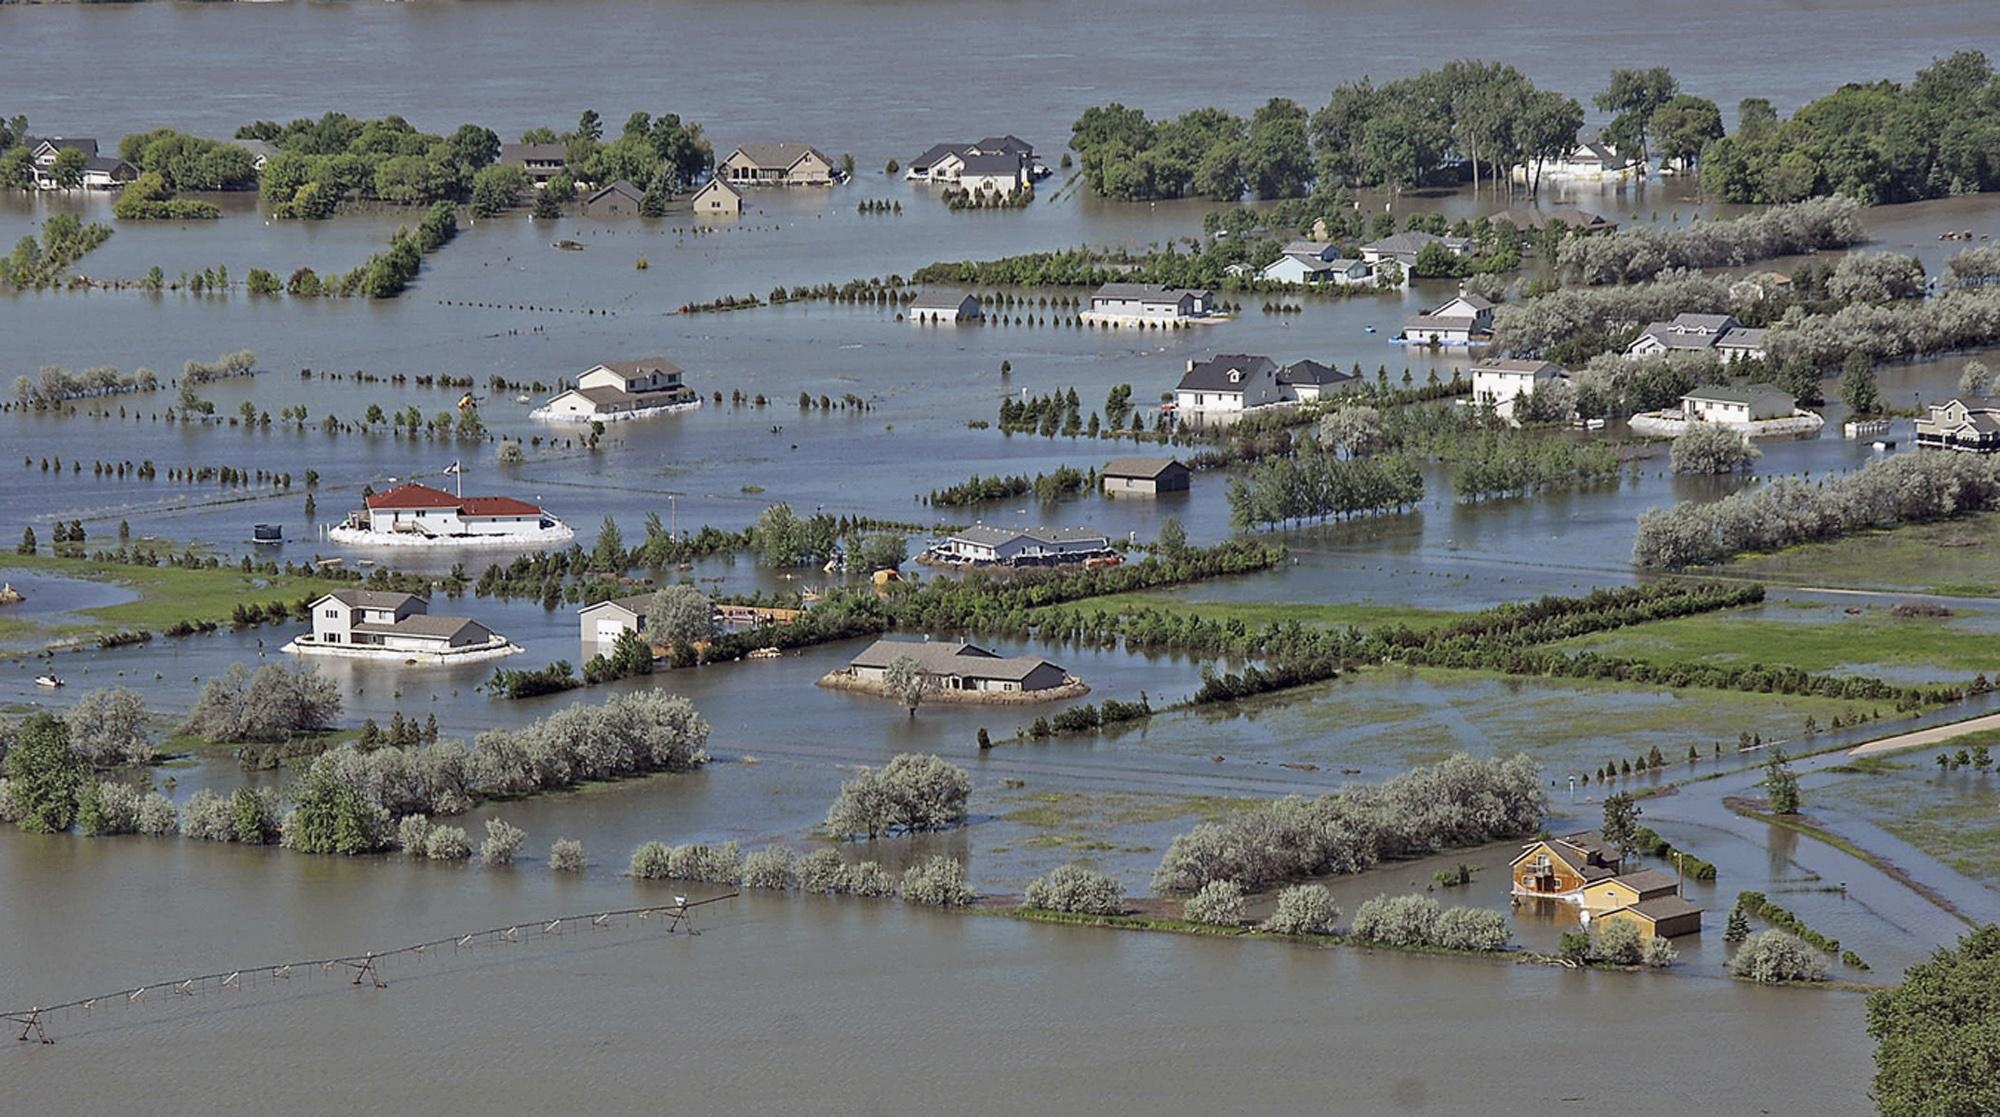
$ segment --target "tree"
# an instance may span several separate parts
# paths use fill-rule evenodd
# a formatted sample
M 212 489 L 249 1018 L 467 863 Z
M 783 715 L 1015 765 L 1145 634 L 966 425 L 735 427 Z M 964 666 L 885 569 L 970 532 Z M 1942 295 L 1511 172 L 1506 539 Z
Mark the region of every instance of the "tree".
M 1870 994 L 1867 1004 L 1868 1032 L 1877 1043 L 1872 1095 L 1883 1117 L 1939 1117 L 2000 1112 L 2000 926 L 1988 925 L 1963 936 L 1954 947 L 1937 950 L 1929 960 L 1907 969 L 1902 985 Z
M 13 745 L 6 753 L 5 768 L 18 828 L 31 833 L 59 833 L 68 830 L 76 820 L 80 796 L 87 774 L 85 765 L 72 748 L 67 724 L 45 712 L 36 712 L 20 725 Z
M 1303 884 L 1285 888 L 1279 893 L 1273 913 L 1262 925 L 1264 930 L 1285 934 L 1329 934 L 1335 931 L 1341 913 L 1330 892 L 1321 884 Z
M 639 210 L 640 216 L 647 218 L 659 218 L 665 216 L 671 197 L 665 175 L 657 175 L 642 193 Z
M 545 189 L 536 192 L 531 208 L 531 218 L 538 220 L 553 220 L 561 218 L 561 208 L 554 196 Z
M 627 564 L 627 555 L 622 543 L 622 535 L 614 518 L 607 514 L 604 518 L 592 554 L 591 565 L 593 569 L 608 572 L 622 572 Z
M 971 782 L 966 772 L 934 755 L 915 753 L 899 754 L 881 769 L 861 768 L 854 779 L 844 782 L 839 795 L 829 810 L 825 825 L 830 834 L 841 841 L 860 835 L 871 839 L 888 834 L 926 832 L 952 828 L 964 823 Z
M 1733 907 L 1727 922 L 1723 941 L 1731 944 L 1743 942 L 1751 934 L 1747 917 L 1740 904 Z
M 1162 522 L 1156 541 L 1156 547 L 1160 555 L 1170 560 L 1182 556 L 1186 551 L 1188 545 L 1187 534 L 1178 517 L 1169 514 Z
M 884 670 L 883 685 L 885 693 L 897 698 L 905 704 L 912 719 L 933 683 L 918 658 L 908 652 L 899 653 L 891 659 Z
M 481 169 L 474 175 L 470 206 L 474 218 L 486 218 L 496 216 L 516 205 L 520 196 L 533 185 L 524 167 L 496 164 Z
M 85 763 L 99 767 L 108 767 L 126 763 L 148 764 L 154 757 L 155 750 L 147 723 L 147 713 L 140 695 L 128 687 L 94 690 L 84 695 L 66 716 L 72 748 Z
M 1617 114 L 1606 130 L 1607 137 L 1620 152 L 1629 153 L 1635 149 L 1642 160 L 1649 157 L 1648 134 L 1655 113 L 1679 93 L 1678 82 L 1665 67 L 1654 67 L 1646 69 L 1616 68 L 1612 70 L 1608 87 L 1593 98 L 1597 108 Z
M 1242 922 L 1245 902 L 1244 888 L 1233 881 L 1215 880 L 1205 885 L 1185 902 L 1183 914 L 1188 921 L 1212 925 L 1235 926 Z
M 1777 130 L 1779 123 L 1778 115 L 1770 99 L 1759 97 L 1743 98 L 1739 103 L 1737 117 L 1737 138 L 1744 140 L 1757 140 Z
M 690 584 L 676 584 L 656 592 L 646 611 L 646 633 L 651 641 L 665 646 L 682 647 L 711 639 L 716 632 L 714 603 L 708 595 L 698 587 Z
M 1827 958 L 1808 946 L 1799 938 L 1783 930 L 1770 929 L 1752 934 L 1740 945 L 1730 961 L 1731 974 L 1759 983 L 1769 984 L 1824 980 L 1829 964 Z
M 1637 824 L 1642 811 L 1630 793 L 1621 792 L 1607 797 L 1603 804 L 1603 822 L 1601 832 L 1604 839 L 1617 847 L 1624 856 L 1630 856 L 1637 847 Z
M 33 189 L 34 184 L 34 165 L 31 152 L 26 146 L 10 146 L 0 153 L 0 188 L 23 190 Z
M 1974 359 L 1966 362 L 1962 369 L 1958 388 L 1961 394 L 1983 396 L 1992 393 L 1995 383 L 1993 374 L 1984 362 Z
M 576 130 L 576 134 L 580 137 L 594 142 L 602 140 L 603 134 L 602 119 L 599 113 L 593 109 L 585 109 L 579 118 Z
M 36 555 L 38 548 L 37 538 L 32 525 L 24 528 L 21 541 L 17 546 L 17 555 Z
M 389 813 L 366 792 L 367 768 L 359 753 L 337 748 L 317 757 L 292 792 L 296 806 L 286 821 L 283 836 L 286 846 L 303 853 L 356 855 L 378 851 L 389 845 Z
M 1382 438 L 1381 415 L 1375 408 L 1360 404 L 1345 404 L 1322 416 L 1318 428 L 1318 436 L 1322 444 L 1333 451 L 1351 458 L 1366 455 Z
M 1024 907 L 1044 910 L 1099 915 L 1122 915 L 1125 909 L 1125 889 L 1116 878 L 1075 864 L 1067 864 L 1057 868 L 1044 877 L 1031 881 L 1025 890 Z
M 61 189 L 68 190 L 80 188 L 83 184 L 88 158 L 80 148 L 72 147 L 62 147 L 57 152 L 50 172 Z
M 1868 417 L 1879 413 L 1883 405 L 1872 360 L 1867 353 L 1857 350 L 1850 353 L 1843 363 L 1843 370 L 1840 386 L 1841 399 L 1857 417 Z
M 1774 746 L 1772 754 L 1765 766 L 1765 777 L 1763 781 L 1770 810 L 1778 814 L 1797 814 L 1802 804 L 1798 779 L 1790 767 L 1788 759 L 1781 748 Z
M 1663 159 L 1676 161 L 1685 169 L 1691 169 L 1708 144 L 1723 137 L 1724 131 L 1719 107 L 1711 100 L 1687 94 L 1680 94 L 1658 107 L 1651 115 L 1649 129 L 1656 140 Z
M 1691 423 L 1684 432 L 1673 440 L 1670 455 L 1671 468 L 1675 474 L 1715 475 L 1732 473 L 1750 468 L 1762 455 L 1745 434 L 1715 424 Z

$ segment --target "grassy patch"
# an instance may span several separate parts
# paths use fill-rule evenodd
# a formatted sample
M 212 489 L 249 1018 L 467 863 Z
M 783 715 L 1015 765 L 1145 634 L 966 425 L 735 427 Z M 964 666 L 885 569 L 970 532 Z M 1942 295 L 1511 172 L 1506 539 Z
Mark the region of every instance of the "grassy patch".
M 1899 838 L 1932 854 L 1961 874 L 1992 886 L 2000 886 L 2000 776 L 1967 771 L 1924 774 L 1921 767 L 1910 767 L 1887 779 L 1862 777 L 1836 781 L 1813 791 L 1861 815 Z
M 226 622 L 237 604 L 290 602 L 353 586 L 349 583 L 308 576 L 247 574 L 233 567 L 200 570 L 97 563 L 86 559 L 9 555 L 0 556 L 0 576 L 11 570 L 29 570 L 116 584 L 138 593 L 137 601 L 76 611 L 90 621 L 62 626 L 62 635 L 90 635 L 133 629 L 146 629 L 158 632 L 180 620 Z M 7 618 L 13 623 L 26 618 Z
M 1723 567 L 1720 572 L 1797 585 L 1921 591 L 1960 596 L 2000 596 L 2000 514 L 1980 513 L 1929 524 L 1918 524 L 1849 536 L 1833 542 L 1806 544 L 1772 554 L 1742 557 Z
M 1216 621 L 1238 620 L 1253 631 L 1271 623 L 1298 623 L 1308 627 L 1327 628 L 1402 623 L 1419 630 L 1440 626 L 1464 615 L 1446 610 L 1417 609 L 1406 606 L 1365 603 L 1307 603 L 1189 600 L 1173 593 L 1152 591 L 1098 596 L 1071 603 L 1061 608 L 1121 614 L 1148 609 L 1158 609 Z
M 1085 835 L 1074 831 L 1101 831 L 1116 827 L 1161 824 L 1186 819 L 1208 821 L 1260 804 L 1262 800 L 1211 796 L 1186 796 L 1133 793 L 1092 794 L 1079 792 L 1039 792 L 1014 798 L 1020 805 L 1001 816 L 1009 822 L 1038 829 L 1073 831 L 1065 835 L 1037 836 L 1023 844 L 1042 847 L 1070 845 L 1091 840 Z M 1089 848 L 1113 848 L 1105 844 Z
M 1767 619 L 1757 609 L 1685 617 L 1577 638 L 1557 645 L 1566 650 L 1589 651 L 1655 662 L 1697 660 L 1734 665 L 1789 665 L 1813 673 L 1836 671 L 1867 675 L 1885 668 L 1914 668 L 1928 671 L 1934 681 L 1957 681 L 1994 668 L 2000 660 L 1991 650 L 1987 637 L 1948 619 L 1892 617 L 1886 608 L 1876 607 L 1852 616 L 1828 610 L 1829 624 Z

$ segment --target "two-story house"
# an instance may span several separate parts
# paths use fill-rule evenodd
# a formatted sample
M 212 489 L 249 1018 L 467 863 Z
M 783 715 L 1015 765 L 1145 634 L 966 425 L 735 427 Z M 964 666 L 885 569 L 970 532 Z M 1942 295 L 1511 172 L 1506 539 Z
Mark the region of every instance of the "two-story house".
M 700 399 L 684 382 L 684 371 L 673 363 L 657 356 L 630 361 L 608 362 L 594 366 L 577 377 L 576 386 L 555 396 L 531 413 L 532 418 L 571 422 L 614 421 L 660 415 L 699 407 Z

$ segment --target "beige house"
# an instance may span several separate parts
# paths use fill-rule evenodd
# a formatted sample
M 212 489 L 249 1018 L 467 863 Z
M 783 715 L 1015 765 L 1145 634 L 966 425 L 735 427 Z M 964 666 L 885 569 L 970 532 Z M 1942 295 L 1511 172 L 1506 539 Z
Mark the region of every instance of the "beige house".
M 1795 412 L 1795 400 L 1791 395 L 1770 384 L 1751 384 L 1739 386 L 1712 386 L 1697 388 L 1682 397 L 1682 418 L 1689 422 L 1702 422 L 1733 426 L 1755 422 L 1788 418 Z
M 576 387 L 555 396 L 531 413 L 531 418 L 571 422 L 608 421 L 646 417 L 699 407 L 699 397 L 684 383 L 682 368 L 662 358 L 652 357 L 637 360 L 602 363 L 578 375 Z
M 1940 403 L 1929 404 L 1929 415 L 1916 420 L 1916 443 L 1921 448 L 1948 449 L 1986 454 L 2000 451 L 2000 400 L 1977 397 L 1959 397 Z
M 1471 366 L 1472 399 L 1477 403 L 1491 407 L 1503 417 L 1511 416 L 1514 403 L 1520 396 L 1533 393 L 1549 382 L 1564 378 L 1564 369 L 1550 362 L 1509 358 L 1483 361 Z
M 640 215 L 644 192 L 629 181 L 621 180 L 603 187 L 587 196 L 580 204 L 580 211 L 586 217 L 598 220 L 636 217 Z
M 763 185 L 782 186 L 831 185 L 840 179 L 840 175 L 833 161 L 810 145 L 794 143 L 745 144 L 734 151 L 719 164 L 717 175 L 733 185 Z
M 907 307 L 906 318 L 911 324 L 930 323 L 954 324 L 979 321 L 983 316 L 982 305 L 977 297 L 968 293 L 944 291 L 926 291 L 915 298 Z
M 521 650 L 474 619 L 429 614 L 427 600 L 407 593 L 348 588 L 327 594 L 310 603 L 313 631 L 293 639 L 284 650 L 296 654 L 332 655 L 353 658 L 378 658 L 436 663 L 457 662 L 515 653 Z
M 1062 667 L 1035 656 L 1004 657 L 974 644 L 881 639 L 853 659 L 848 669 L 858 682 L 884 686 L 889 665 L 901 655 L 913 658 L 933 689 L 943 691 L 1025 692 L 1060 687 L 1068 677 Z
M 693 212 L 698 216 L 736 216 L 741 214 L 743 207 L 743 195 L 722 178 L 718 177 L 712 179 L 693 194 L 691 201 Z
M 1191 471 L 1177 459 L 1127 456 L 1116 458 L 1106 465 L 1101 474 L 1103 491 L 1107 494 L 1155 495 L 1167 492 L 1184 492 L 1190 488 Z
M 544 185 L 557 174 L 566 171 L 567 147 L 563 142 L 548 143 L 522 143 L 502 144 L 498 165 L 522 167 L 537 187 Z

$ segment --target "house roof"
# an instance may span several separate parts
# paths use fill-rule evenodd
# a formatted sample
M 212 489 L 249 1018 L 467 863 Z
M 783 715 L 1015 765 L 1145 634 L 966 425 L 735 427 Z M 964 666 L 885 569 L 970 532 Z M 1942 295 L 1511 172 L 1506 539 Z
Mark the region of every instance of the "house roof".
M 1209 292 L 1204 289 L 1185 289 L 1156 284 L 1121 282 L 1104 283 L 1093 295 L 1093 299 L 1116 299 L 1155 302 L 1176 302 L 1184 295 L 1193 295 L 1200 298 L 1208 298 Z
M 478 634 L 491 637 L 491 630 L 471 618 L 439 615 L 415 615 L 391 624 L 364 623 L 353 626 L 353 632 L 441 639 L 450 639 L 467 630 L 476 630 Z
M 1292 241 L 1286 244 L 1282 250 L 1285 255 L 1305 255 L 1318 257 L 1329 260 L 1333 258 L 1326 255 L 1331 251 L 1337 248 L 1336 244 L 1317 242 L 1302 239 Z
M 734 154 L 741 154 L 753 164 L 762 169 L 787 170 L 808 155 L 813 155 L 831 168 L 834 163 L 810 144 L 784 142 L 779 143 L 748 143 L 739 146 Z
M 1654 923 L 1691 914 L 1700 914 L 1704 909 L 1680 896 L 1668 895 L 1643 900 L 1615 910 L 1621 912 L 1633 912 Z
M 1108 547 L 1108 539 L 1092 529 L 1081 527 L 1017 529 L 975 524 L 952 534 L 951 539 L 975 544 L 995 547 L 1023 538 L 1047 544 L 1076 543 L 1094 543 Z
M 114 174 L 122 170 L 137 174 L 137 168 L 127 160 L 113 156 L 99 156 L 94 155 L 86 157 L 84 171 L 100 171 Z
M 505 164 L 521 165 L 528 163 L 567 163 L 567 144 L 557 143 L 518 143 L 502 144 L 498 162 Z
M 45 144 L 56 150 L 68 149 L 80 149 L 87 157 L 96 157 L 99 152 L 99 143 L 94 138 L 74 137 L 61 137 L 24 137 L 24 144 L 35 151 Z
M 1715 343 L 1718 348 L 1764 348 L 1769 331 L 1762 328 L 1747 328 L 1739 327 L 1726 330 Z
M 1348 382 L 1356 379 L 1352 374 L 1310 359 L 1301 359 L 1283 367 L 1279 378 L 1281 382 L 1294 385 L 1307 384 L 1324 387 Z
M 855 667 L 884 668 L 899 655 L 910 655 L 927 675 L 959 675 L 1019 682 L 1045 666 L 1062 670 L 1049 661 L 1035 656 L 1001 657 L 986 649 L 966 643 L 878 639 L 850 662 Z
M 1643 869 L 1634 872 L 1626 873 L 1610 879 L 1633 889 L 1643 896 L 1656 891 L 1665 890 L 1671 891 L 1677 888 L 1676 878 L 1654 869 Z
M 656 595 L 655 591 L 642 594 L 611 598 L 585 606 L 578 611 L 581 615 L 603 608 L 612 607 L 620 609 L 636 617 L 644 617 Z
M 1457 303 L 1462 303 L 1475 312 L 1493 309 L 1494 305 L 1491 301 L 1475 294 L 1467 293 L 1461 293 L 1445 303 L 1424 313 L 1434 315 Z
M 626 180 L 617 180 L 599 189 L 588 196 L 583 204 L 590 205 L 608 196 L 615 195 L 626 197 L 635 202 L 643 201 L 643 191 L 634 184 Z
M 1519 206 L 1491 215 L 1490 220 L 1494 222 L 1505 222 L 1524 230 L 1538 230 L 1558 221 L 1572 229 L 1587 231 L 1602 231 L 1615 230 L 1618 224 L 1600 215 L 1572 207 L 1557 207 L 1542 209 L 1532 206 Z
M 911 309 L 927 309 L 958 310 L 967 298 L 972 298 L 977 305 L 976 297 L 967 292 L 938 290 L 921 292 L 909 305 Z
M 329 599 L 335 600 L 350 607 L 395 610 L 412 601 L 427 605 L 425 599 L 417 595 L 403 592 L 366 589 L 343 589 L 330 592 L 318 600 L 323 601 Z
M 1449 248 L 1463 248 L 1471 243 L 1465 238 L 1443 236 L 1417 231 L 1404 231 L 1362 246 L 1365 250 L 1388 254 L 1416 254 L 1429 244 L 1440 243 Z
M 1564 370 L 1553 362 L 1525 359 L 1503 358 L 1482 361 L 1472 366 L 1469 371 L 1475 376 L 1482 372 L 1492 372 L 1514 374 L 1531 374 L 1537 379 L 1547 376 L 1558 376 L 1564 374 Z
M 1177 385 L 1178 390 L 1222 392 L 1242 392 L 1244 380 L 1266 374 L 1275 374 L 1279 368 L 1272 359 L 1261 355 L 1239 354 L 1219 354 L 1206 361 L 1192 363 Z M 1231 380 L 1231 372 L 1241 373 L 1237 379 Z
M 679 366 L 665 358 L 655 357 L 648 357 L 624 361 L 606 361 L 585 372 L 595 371 L 595 367 L 602 367 L 629 380 L 648 376 L 655 372 L 670 374 L 681 374 L 684 370 Z
M 1474 316 L 1468 315 L 1443 316 L 1430 314 L 1419 314 L 1405 320 L 1405 331 L 1433 329 L 1472 329 L 1477 320 Z
M 464 498 L 460 511 L 462 516 L 479 517 L 521 515 L 539 515 L 542 509 L 537 505 L 514 498 L 502 496 Z
M 383 492 L 369 496 L 364 500 L 368 509 L 428 509 L 458 508 L 464 503 L 463 499 L 438 489 L 418 483 L 406 483 Z
M 1791 401 L 1794 397 L 1773 385 L 1764 383 L 1737 386 L 1717 385 L 1698 387 L 1685 394 L 1682 398 L 1688 400 L 1744 404 L 1748 405 L 1773 397 L 1781 397 Z
M 606 386 L 596 386 L 585 388 L 573 388 L 557 396 L 575 394 L 595 405 L 615 405 L 635 402 L 641 397 L 620 387 Z
M 698 199 L 703 195 L 712 191 L 719 191 L 741 200 L 743 196 L 741 192 L 731 185 L 724 179 L 718 177 L 711 179 L 694 193 L 692 199 Z
M 963 166 L 961 174 L 985 175 L 1000 174 L 1019 174 L 1022 167 L 1022 158 L 1014 153 L 993 153 L 967 154 L 962 156 Z
M 1004 152 L 1024 156 L 1031 156 L 1035 153 L 1031 144 L 1011 134 L 1000 136 L 992 136 L 984 138 L 969 146 L 977 149 L 982 152 Z
M 910 168 L 915 169 L 927 169 L 947 156 L 961 154 L 969 145 L 958 143 L 940 143 L 934 145 L 917 157 L 910 161 Z
M 1576 162 L 1591 160 L 1606 162 L 1615 162 L 1619 159 L 1614 148 L 1607 144 L 1597 141 L 1581 141 L 1570 154 L 1569 161 Z
M 1157 479 L 1173 467 L 1187 468 L 1175 458 L 1125 456 L 1114 459 L 1105 466 L 1100 475 L 1106 477 Z

